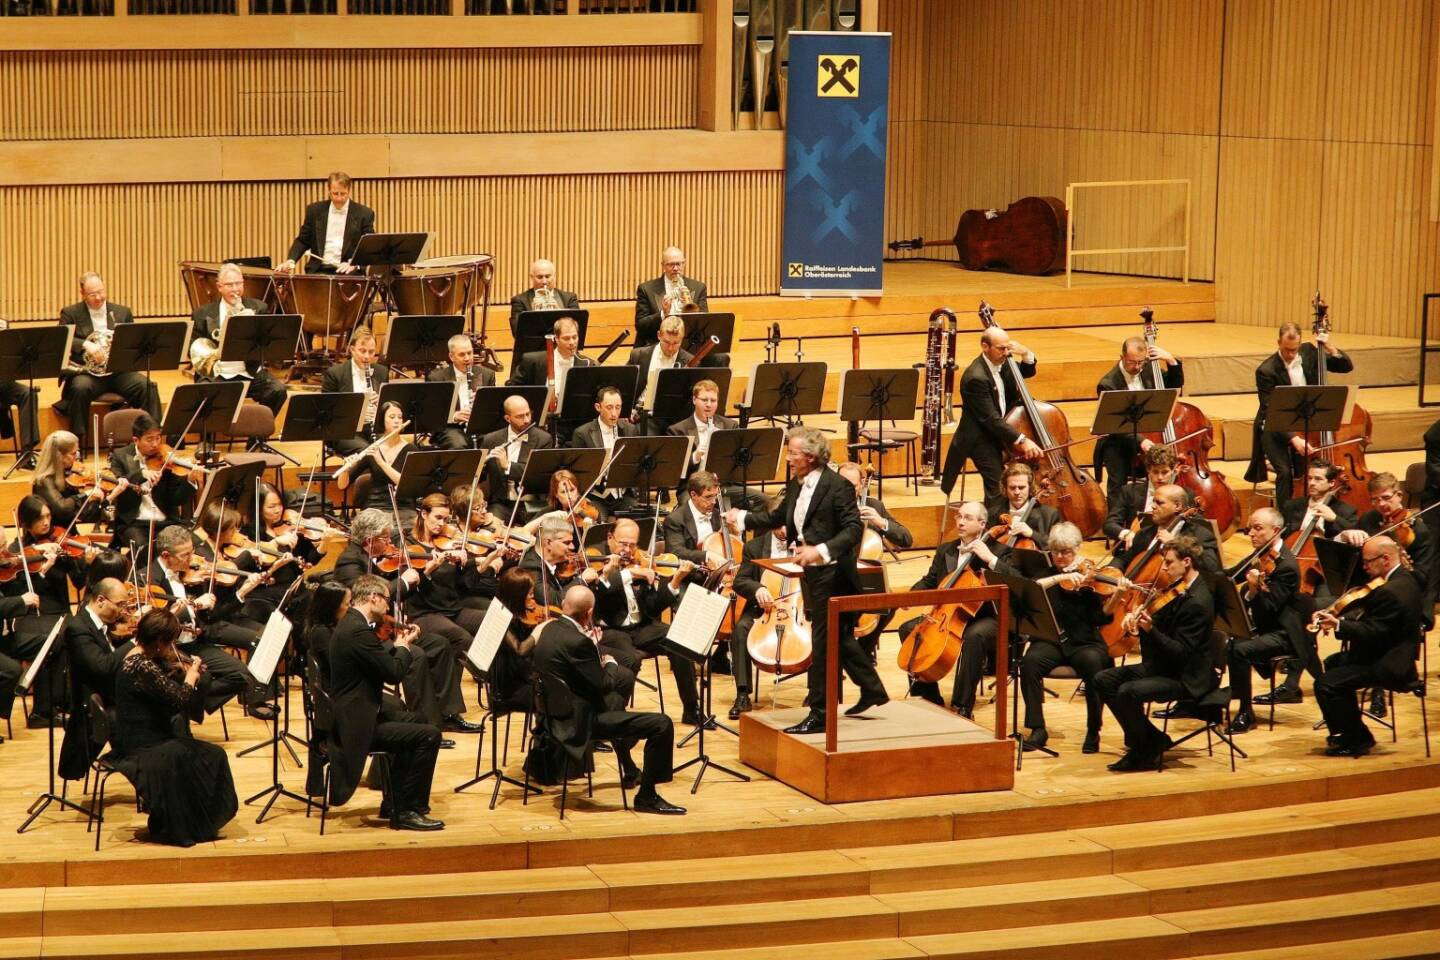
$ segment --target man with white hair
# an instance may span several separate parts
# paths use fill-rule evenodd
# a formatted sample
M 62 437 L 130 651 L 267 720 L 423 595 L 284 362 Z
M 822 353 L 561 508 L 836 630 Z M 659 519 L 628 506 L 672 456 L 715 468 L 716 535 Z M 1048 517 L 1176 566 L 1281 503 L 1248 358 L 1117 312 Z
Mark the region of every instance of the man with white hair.
M 637 286 L 635 323 L 637 335 L 636 346 L 646 346 L 657 342 L 661 318 L 687 312 L 708 312 L 708 291 L 705 283 L 683 276 L 687 261 L 684 252 L 676 246 L 670 246 L 663 251 L 661 261 L 662 273 L 660 277 L 643 282 Z
M 465 449 L 472 446 L 467 430 L 470 412 L 476 392 L 482 387 L 495 385 L 495 372 L 476 362 L 473 345 L 469 336 L 463 333 L 452 336 L 447 343 L 449 363 L 432 370 L 426 377 L 427 381 L 453 383 L 455 392 L 454 409 L 448 424 L 434 439 L 435 445 L 442 449 Z
M 221 299 L 198 307 L 192 314 L 192 346 L 195 339 L 206 338 L 219 345 L 230 316 L 270 313 L 269 307 L 261 301 L 244 296 L 244 279 L 242 271 L 235 263 L 222 264 L 217 274 L 216 285 Z M 278 414 L 286 399 L 287 389 L 261 365 L 248 366 L 242 361 L 217 361 L 210 376 L 196 376 L 197 382 L 223 380 L 246 379 L 250 381 L 247 396 Z
M 108 301 L 105 280 L 96 272 L 86 272 L 79 278 L 81 301 L 61 309 L 60 323 L 75 328 L 70 355 L 70 363 L 81 370 L 63 381 L 61 401 L 56 407 L 70 418 L 71 428 L 84 447 L 91 423 L 90 406 L 94 399 L 107 392 L 119 393 L 132 408 L 143 410 L 156 419 L 160 419 L 158 392 L 143 373 L 133 371 L 115 374 L 90 372 L 84 368 L 91 363 L 104 368 L 108 362 L 109 340 L 118 326 L 135 322 L 130 308 Z M 0 382 L 0 404 L 21 406 L 22 442 L 27 448 L 37 443 L 38 433 L 34 403 L 25 404 L 26 387 Z M 9 435 L 9 417 L 0 418 L 0 431 Z

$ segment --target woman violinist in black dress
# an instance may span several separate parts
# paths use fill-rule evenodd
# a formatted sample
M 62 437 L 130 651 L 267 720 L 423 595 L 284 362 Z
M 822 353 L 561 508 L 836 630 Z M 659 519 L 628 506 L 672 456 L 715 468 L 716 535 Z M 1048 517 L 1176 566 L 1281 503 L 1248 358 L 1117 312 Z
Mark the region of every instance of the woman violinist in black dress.
M 185 846 L 213 840 L 238 811 L 238 800 L 226 753 L 221 747 L 191 738 L 188 724 L 203 714 L 205 675 L 203 661 L 181 654 L 174 645 L 182 632 L 178 619 L 166 610 L 150 610 L 141 617 L 136 634 L 136 645 L 122 662 L 116 682 L 116 745 L 119 752 L 137 765 L 136 789 L 149 811 L 149 837 L 156 842 Z

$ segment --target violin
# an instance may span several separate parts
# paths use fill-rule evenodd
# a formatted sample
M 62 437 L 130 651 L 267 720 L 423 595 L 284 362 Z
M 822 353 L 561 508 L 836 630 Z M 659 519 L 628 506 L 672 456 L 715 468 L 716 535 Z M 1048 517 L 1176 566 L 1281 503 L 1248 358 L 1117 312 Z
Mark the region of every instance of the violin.
M 83 496 L 89 496 L 97 485 L 97 480 L 94 474 L 77 466 L 70 469 L 66 475 L 66 481 L 69 486 L 78 490 Z M 108 496 L 116 490 L 120 482 L 118 478 L 109 470 L 102 470 L 99 474 L 98 485 L 100 492 Z
M 282 535 L 293 531 L 303 538 L 317 543 L 328 537 L 345 537 L 346 533 L 321 518 L 304 518 L 294 509 L 285 509 L 280 522 L 268 528 L 272 534 Z
M 232 565 L 209 561 L 197 554 L 192 557 L 189 568 L 185 571 L 181 581 L 188 585 L 195 585 L 211 579 L 212 574 L 216 583 L 226 586 L 233 586 L 242 579 L 250 576 L 251 572 L 242 570 Z M 261 580 L 269 582 L 270 576 L 267 572 Z
M 1068 578 L 1059 580 L 1058 584 L 1062 589 L 1072 591 L 1087 590 L 1100 596 L 1109 597 L 1122 590 L 1135 589 L 1135 585 L 1125 578 L 1119 568 L 1112 566 L 1102 566 L 1092 559 L 1082 559 L 1074 570 L 1083 576 L 1079 583 Z
M 1143 590 L 1152 588 L 1158 579 L 1163 565 L 1163 544 L 1157 534 L 1144 551 L 1132 558 L 1121 575 L 1140 589 L 1114 592 L 1106 601 L 1104 611 L 1112 615 L 1111 622 L 1101 626 L 1100 633 L 1112 657 L 1125 656 L 1136 649 L 1136 636 L 1125 629 L 1125 620 L 1144 604 Z M 1201 514 L 1198 508 L 1192 507 L 1178 513 L 1167 529 L 1172 533 L 1178 533 L 1186 521 Z
M 524 625 L 533 628 L 546 621 L 557 618 L 563 614 L 559 606 L 549 605 L 542 605 L 531 595 L 526 600 L 525 612 L 520 619 Z
M 1147 591 L 1143 607 L 1139 607 L 1126 614 L 1123 624 L 1127 634 L 1138 638 L 1139 632 L 1138 619 L 1142 611 L 1146 615 L 1152 617 L 1170 603 L 1186 594 L 1189 585 L 1180 580 L 1164 587 L 1152 588 Z
M 21 555 L 6 550 L 0 552 L 0 583 L 9 583 L 22 574 L 22 566 L 32 574 L 39 573 L 49 559 L 49 554 L 32 545 L 25 545 L 22 564 Z
M 176 456 L 174 449 L 165 443 L 161 443 L 154 454 L 145 458 L 144 465 L 146 469 L 157 471 L 165 470 L 183 479 L 190 479 L 195 476 L 207 474 L 209 470 L 192 460 Z
M 271 571 L 288 562 L 296 562 L 302 569 L 306 569 L 311 565 L 302 559 L 274 545 L 252 541 L 238 534 L 236 539 L 224 545 L 221 549 L 222 556 L 236 562 L 243 553 L 256 553 L 269 558 L 273 561 L 270 567 Z
M 1363 600 L 1376 590 L 1384 586 L 1387 581 L 1386 576 L 1380 576 L 1372 579 L 1364 585 L 1354 588 L 1344 593 L 1325 609 L 1316 611 L 1311 620 L 1307 625 L 1307 630 L 1312 633 L 1318 633 L 1320 629 L 1319 618 L 1323 612 L 1338 617 L 1349 607 Z
M 459 563 L 457 555 L 462 554 L 457 542 L 447 537 L 440 536 L 435 538 L 431 546 L 415 543 L 406 546 L 406 558 L 411 569 L 422 570 L 437 558 L 443 562 Z
M 556 565 L 556 577 L 561 580 L 567 580 L 578 576 L 589 567 L 589 563 L 584 554 L 572 551 L 564 556 Z
M 33 539 L 32 543 L 58 543 L 64 555 L 76 558 L 83 558 L 88 550 L 97 546 L 90 535 L 72 534 L 64 537 L 65 531 L 58 527 L 52 525 L 50 531 L 44 535 Z

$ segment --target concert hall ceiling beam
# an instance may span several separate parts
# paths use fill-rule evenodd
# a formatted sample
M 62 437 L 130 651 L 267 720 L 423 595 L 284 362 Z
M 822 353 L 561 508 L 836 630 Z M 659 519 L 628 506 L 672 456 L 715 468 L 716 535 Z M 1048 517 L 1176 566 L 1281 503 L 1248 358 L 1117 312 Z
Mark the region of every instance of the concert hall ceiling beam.
M 783 137 L 776 131 L 723 133 L 664 130 L 660 131 L 527 134 L 187 138 L 124 140 L 15 141 L 0 143 L 0 182 L 16 186 L 115 183 L 169 183 L 256 180 L 277 181 L 315 179 L 341 167 L 355 177 L 511 176 L 773 170 L 783 169 Z
M 701 14 L 668 13 L 550 17 L 432 16 L 203 16 L 8 18 L 0 36 L 0 51 L 231 49 L 237 44 L 237 30 L 245 47 L 253 49 L 329 49 L 559 47 L 700 45 L 702 37 Z

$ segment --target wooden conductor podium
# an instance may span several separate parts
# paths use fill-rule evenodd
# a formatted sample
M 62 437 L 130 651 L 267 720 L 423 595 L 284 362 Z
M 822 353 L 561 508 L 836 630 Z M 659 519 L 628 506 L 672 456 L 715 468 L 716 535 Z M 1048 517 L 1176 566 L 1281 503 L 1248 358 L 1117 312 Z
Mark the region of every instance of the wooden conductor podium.
M 826 659 L 826 732 L 802 736 L 786 734 L 783 729 L 800 721 L 808 712 L 805 708 L 744 713 L 739 724 L 739 755 L 742 762 L 825 803 L 831 803 L 1013 789 L 1016 743 L 1007 737 L 1007 686 L 1002 675 L 996 684 L 994 731 L 921 699 L 894 699 L 857 717 L 840 717 L 837 700 L 839 663 L 832 644 Z M 827 638 L 839 636 L 839 615 L 968 601 L 994 601 L 998 617 L 995 663 L 1008 664 L 1009 590 L 1002 585 L 975 588 L 853 595 L 829 600 Z

